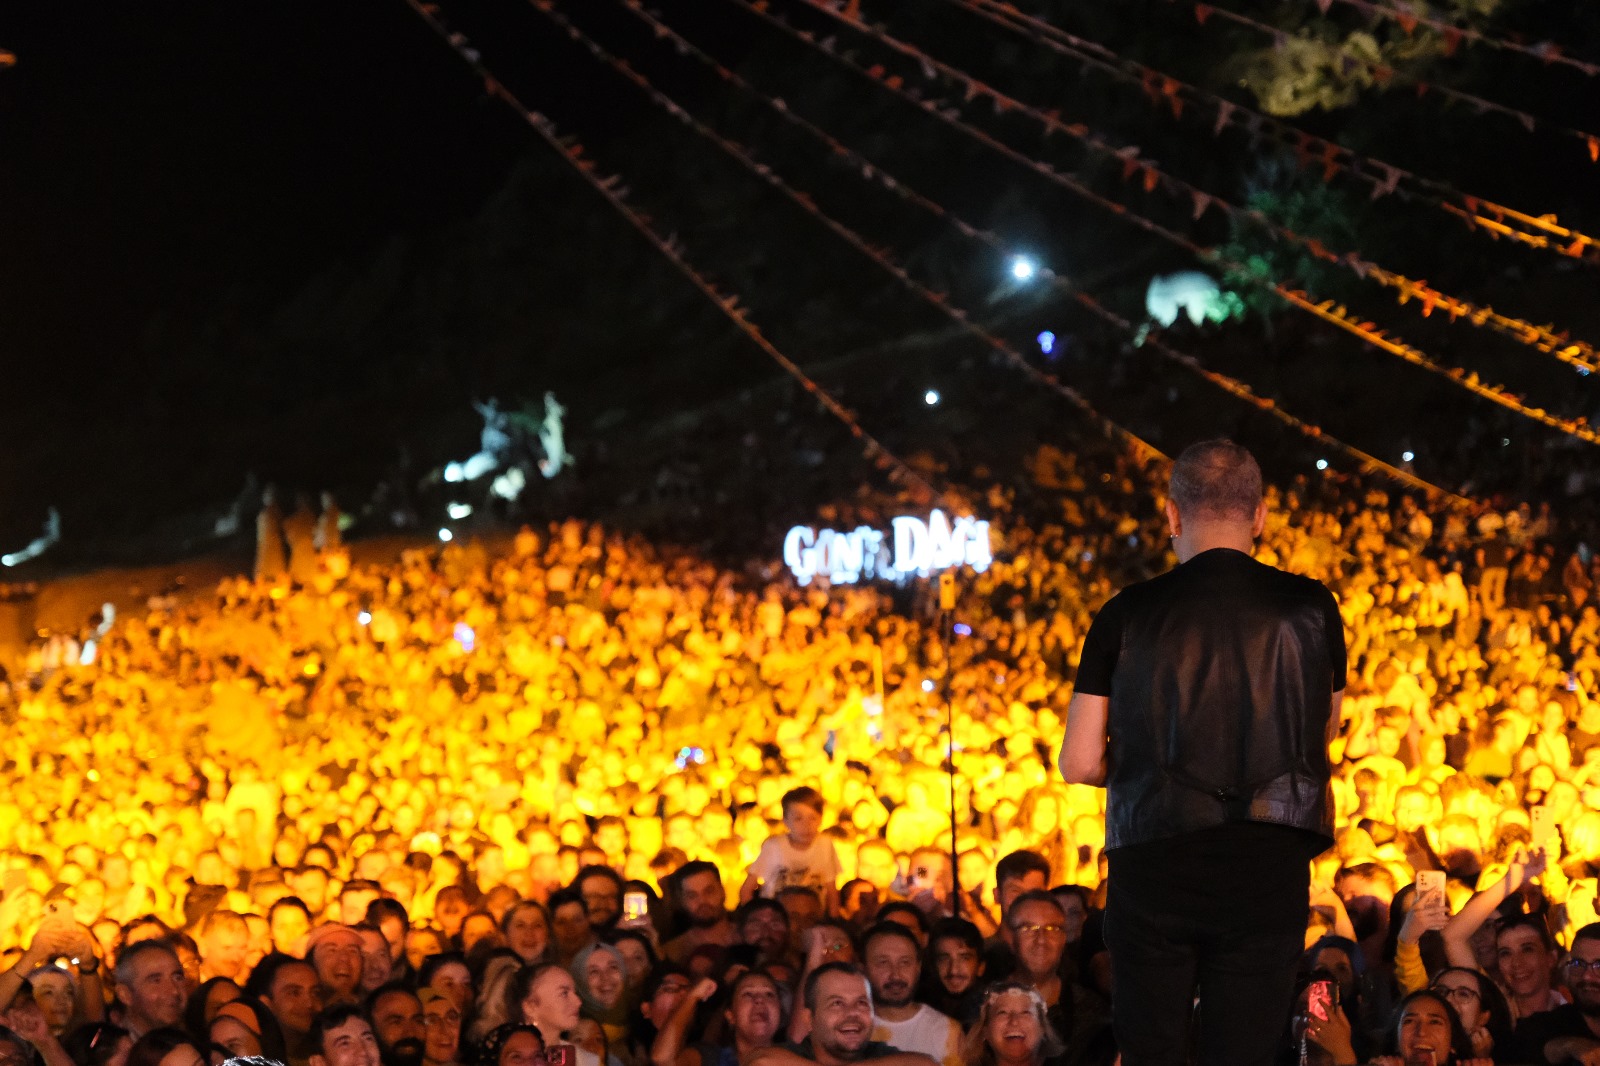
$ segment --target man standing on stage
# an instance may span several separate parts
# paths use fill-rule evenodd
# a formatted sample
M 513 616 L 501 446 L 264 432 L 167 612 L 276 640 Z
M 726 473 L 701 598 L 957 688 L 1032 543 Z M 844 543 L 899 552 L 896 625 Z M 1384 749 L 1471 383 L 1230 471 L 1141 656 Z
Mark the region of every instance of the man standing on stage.
M 1342 622 L 1333 596 L 1323 584 L 1255 562 L 1249 554 L 1267 519 L 1260 470 L 1250 452 L 1224 439 L 1187 448 L 1173 466 L 1166 512 L 1179 565 L 1167 574 L 1125 589 L 1103 607 L 1086 637 L 1058 764 L 1066 781 L 1107 787 L 1108 900 L 1104 932 L 1113 966 L 1115 1031 L 1124 1066 L 1184 1064 L 1194 997 L 1199 996 L 1198 1062 L 1206 1066 L 1263 1066 L 1270 1062 L 1289 1010 L 1295 966 L 1307 924 L 1309 859 L 1333 843 L 1327 743 L 1338 727 L 1346 664 Z

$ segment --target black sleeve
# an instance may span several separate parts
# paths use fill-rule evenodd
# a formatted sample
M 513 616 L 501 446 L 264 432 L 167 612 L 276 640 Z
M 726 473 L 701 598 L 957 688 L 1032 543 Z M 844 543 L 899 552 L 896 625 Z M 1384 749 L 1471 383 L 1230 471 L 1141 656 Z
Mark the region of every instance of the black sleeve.
M 1112 693 L 1112 681 L 1122 645 L 1122 596 L 1115 596 L 1104 605 L 1093 621 L 1085 638 L 1074 686 L 1074 693 L 1109 697 Z
M 1340 614 L 1337 601 L 1332 592 L 1325 589 L 1325 625 L 1327 629 L 1333 688 L 1336 693 L 1346 688 L 1348 669 L 1347 653 L 1343 620 Z

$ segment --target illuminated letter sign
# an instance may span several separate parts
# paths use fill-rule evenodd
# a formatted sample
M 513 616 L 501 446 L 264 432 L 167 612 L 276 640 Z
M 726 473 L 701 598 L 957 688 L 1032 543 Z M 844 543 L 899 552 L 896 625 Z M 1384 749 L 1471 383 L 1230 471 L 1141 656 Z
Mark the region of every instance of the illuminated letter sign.
M 981 573 L 993 562 L 988 523 L 969 517 L 957 518 L 953 524 L 941 510 L 933 510 L 927 520 L 903 515 L 891 520 L 892 538 L 863 525 L 845 534 L 829 529 L 817 531 L 803 525 L 792 528 L 785 537 L 783 559 L 802 587 L 821 575 L 834 584 L 849 584 L 877 576 L 903 578 L 912 574 L 926 574 L 966 564 Z M 893 555 L 887 553 L 885 542 L 892 539 Z

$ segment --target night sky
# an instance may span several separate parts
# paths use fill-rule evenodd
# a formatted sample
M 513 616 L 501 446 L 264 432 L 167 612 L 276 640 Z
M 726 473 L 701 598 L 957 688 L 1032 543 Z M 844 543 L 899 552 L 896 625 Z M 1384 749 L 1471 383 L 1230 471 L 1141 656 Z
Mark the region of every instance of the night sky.
M 567 308 L 574 322 L 543 324 L 552 352 L 579 327 L 600 331 L 617 294 L 595 277 L 648 259 L 598 198 L 569 177 L 401 0 L 88 3 L 23 0 L 0 15 L 0 46 L 18 55 L 16 68 L 0 71 L 0 351 L 5 417 L 0 420 L 0 538 L 9 547 L 33 534 L 51 503 L 76 524 L 137 533 L 163 511 L 224 503 L 251 470 L 309 487 L 315 471 L 348 462 L 363 477 L 385 461 L 405 420 L 444 420 L 470 444 L 475 425 L 465 401 L 497 389 L 540 391 L 539 380 L 577 388 L 570 365 L 510 371 L 521 355 L 483 350 L 456 354 L 427 401 L 408 407 L 379 443 L 360 442 L 342 416 L 345 398 L 358 420 L 395 407 L 393 392 L 372 391 L 383 365 L 371 341 L 345 365 L 336 344 L 291 354 L 277 340 L 248 346 L 234 340 L 283 319 L 319 277 L 334 291 L 402 247 L 410 262 L 450 254 L 452 235 L 482 220 L 509 183 L 531 194 L 536 244 L 527 281 L 534 304 Z M 679 133 L 557 37 L 517 0 L 470 0 L 440 5 L 506 80 L 601 152 L 614 145 L 670 195 Z M 1407 162 L 1464 171 L 1494 194 L 1517 190 L 1518 170 L 1544 160 L 1546 148 L 1458 155 L 1474 136 L 1471 122 L 1438 123 L 1449 134 L 1405 137 L 1412 104 L 1391 101 L 1385 113 Z M 728 58 L 761 66 L 778 52 L 718 0 L 673 1 L 674 20 Z M 950 195 L 994 202 L 992 220 L 1023 222 L 1033 206 L 1010 184 L 959 176 L 960 154 L 924 141 L 922 164 Z M 1594 181 L 1577 167 L 1532 166 L 1525 204 L 1566 206 Z M 1507 83 L 1506 91 L 1576 124 L 1593 112 L 1549 78 L 1544 93 Z M 627 44 L 626 19 L 587 1 L 563 5 Z M 1182 37 L 1141 42 L 1151 59 L 1181 60 Z M 708 91 L 689 74 L 661 82 L 697 105 Z M 617 366 L 628 365 L 647 341 L 619 334 Z M 657 303 L 691 306 L 693 293 L 666 284 Z M 716 334 L 714 314 L 685 325 L 689 339 Z M 1307 120 L 1330 133 L 1351 129 L 1349 116 Z M 800 93 L 819 67 L 794 63 Z M 1547 4 L 1520 5 L 1534 27 Z M 392 314 L 397 335 L 414 329 Z

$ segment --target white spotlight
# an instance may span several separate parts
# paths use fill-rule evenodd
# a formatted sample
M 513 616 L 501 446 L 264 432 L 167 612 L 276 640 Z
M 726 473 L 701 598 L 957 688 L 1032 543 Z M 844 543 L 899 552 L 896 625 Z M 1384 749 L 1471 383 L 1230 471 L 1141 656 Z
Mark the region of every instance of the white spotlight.
M 473 512 L 473 507 L 469 504 L 452 502 L 447 507 L 447 513 L 452 520 L 460 520 L 470 516 Z
M 1010 272 L 1014 280 L 1021 282 L 1028 282 L 1036 276 L 1038 269 L 1036 262 L 1030 256 L 1018 255 L 1012 258 L 1010 262 Z
M 939 404 L 941 400 L 941 394 L 936 390 L 930 389 L 925 392 L 923 399 L 926 405 L 930 406 L 935 406 Z
M 1316 462 L 1316 467 L 1319 471 L 1326 470 L 1329 465 L 1328 461 L 1324 459 L 1318 459 Z
M 451 531 L 447 528 L 441 528 L 438 532 L 438 537 L 441 542 L 450 542 L 453 538 Z
M 1402 452 L 1402 460 L 1405 462 L 1409 462 L 1413 461 L 1415 457 L 1413 452 L 1409 450 Z

